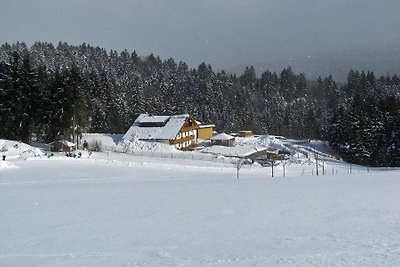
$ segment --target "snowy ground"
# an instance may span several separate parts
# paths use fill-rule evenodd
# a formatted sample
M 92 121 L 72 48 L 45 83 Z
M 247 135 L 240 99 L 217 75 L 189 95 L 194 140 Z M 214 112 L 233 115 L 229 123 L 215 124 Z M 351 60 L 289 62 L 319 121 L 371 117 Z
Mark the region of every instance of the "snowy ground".
M 350 166 L 337 161 L 327 161 L 325 176 L 312 176 L 315 166 L 305 164 L 288 164 L 284 179 L 282 165 L 276 167 L 276 178 L 269 177 L 271 169 L 257 166 L 244 166 L 240 172 L 240 180 L 235 179 L 235 170 L 232 164 L 186 159 L 140 157 L 111 152 L 107 153 L 95 153 L 89 158 L 73 159 L 57 154 L 53 157 L 34 157 L 24 160 L 17 157 L 0 163 L 0 267 L 15 266 L 398 266 L 400 259 L 400 171 L 370 169 L 352 166 L 352 174 L 348 174 Z

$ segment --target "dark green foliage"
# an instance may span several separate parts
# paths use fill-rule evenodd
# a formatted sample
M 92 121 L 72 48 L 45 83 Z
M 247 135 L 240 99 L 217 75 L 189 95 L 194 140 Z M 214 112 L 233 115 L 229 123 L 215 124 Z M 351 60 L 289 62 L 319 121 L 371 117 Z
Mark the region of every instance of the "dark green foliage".
M 294 138 L 311 138 L 328 140 L 346 160 L 362 164 L 400 166 L 400 107 L 399 92 L 400 80 L 398 76 L 376 78 L 372 72 L 349 71 L 347 84 L 339 88 L 331 76 L 308 82 L 304 74 L 295 74 L 289 66 L 280 73 L 266 72 L 257 77 L 254 67 L 247 67 L 240 76 L 214 71 L 211 66 L 204 63 L 191 70 L 184 62 L 177 63 L 173 59 L 163 60 L 152 54 L 146 57 L 139 57 L 136 53 L 109 51 L 88 45 L 72 46 L 61 42 L 56 46 L 50 43 L 37 42 L 29 50 L 24 43 L 4 44 L 0 48 L 0 137 L 28 141 L 34 136 L 48 142 L 61 135 L 71 140 L 76 139 L 83 132 L 124 133 L 139 113 L 168 114 L 188 113 L 203 123 L 216 123 L 218 131 L 232 132 L 242 130 L 250 130 L 259 134 L 269 133 Z
M 397 82 L 397 76 L 391 77 L 381 78 L 377 80 L 372 72 L 365 74 L 364 72 L 350 71 L 348 77 L 348 83 L 343 87 L 346 97 L 339 98 L 339 107 L 333 113 L 332 121 L 328 138 L 332 146 L 338 149 L 340 153 L 346 160 L 351 162 L 373 166 L 400 166 L 400 159 L 399 155 L 400 151 L 400 129 L 399 125 L 400 119 L 400 88 Z

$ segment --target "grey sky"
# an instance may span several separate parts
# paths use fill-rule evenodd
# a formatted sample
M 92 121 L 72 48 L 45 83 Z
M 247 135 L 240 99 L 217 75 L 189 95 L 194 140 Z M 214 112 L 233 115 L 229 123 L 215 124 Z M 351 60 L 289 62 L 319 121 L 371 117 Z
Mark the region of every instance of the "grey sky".
M 141 55 L 153 53 L 162 57 L 185 61 L 194 66 L 204 61 L 218 68 L 227 68 L 237 65 L 247 65 L 279 58 L 321 52 L 332 49 L 370 44 L 378 45 L 385 42 L 400 40 L 400 0 L 215 0 L 94 0 L 0 0 L 0 43 L 22 41 L 31 44 L 37 40 L 56 43 L 61 40 L 73 44 L 87 43 L 109 49 L 136 51 Z

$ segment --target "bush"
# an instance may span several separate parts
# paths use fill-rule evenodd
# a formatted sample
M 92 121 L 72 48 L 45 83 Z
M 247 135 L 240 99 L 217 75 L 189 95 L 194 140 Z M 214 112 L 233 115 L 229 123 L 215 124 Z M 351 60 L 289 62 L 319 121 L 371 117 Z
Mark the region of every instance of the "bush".
M 0 152 L 7 152 L 8 150 L 7 146 L 5 144 L 0 150 Z
M 102 142 L 97 140 L 94 140 L 90 145 L 89 149 L 92 151 L 97 152 L 101 152 L 102 150 Z

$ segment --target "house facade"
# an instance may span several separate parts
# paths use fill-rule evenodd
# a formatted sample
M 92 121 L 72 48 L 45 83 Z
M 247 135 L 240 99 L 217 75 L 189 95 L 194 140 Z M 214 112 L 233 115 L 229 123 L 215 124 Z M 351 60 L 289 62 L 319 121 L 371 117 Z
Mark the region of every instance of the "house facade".
M 174 146 L 178 149 L 187 150 L 195 146 L 197 139 L 197 132 L 198 124 L 192 116 L 186 114 L 184 115 L 162 116 L 144 114 L 140 114 L 127 132 L 123 137 L 123 140 L 127 140 L 132 141 L 136 140 L 145 141 L 149 141 L 166 143 Z

